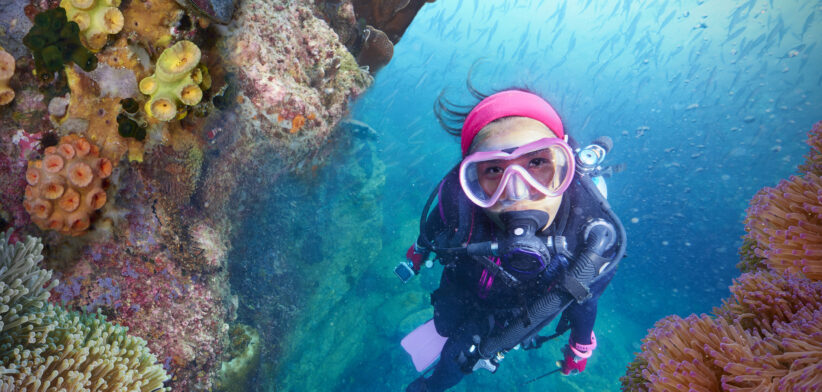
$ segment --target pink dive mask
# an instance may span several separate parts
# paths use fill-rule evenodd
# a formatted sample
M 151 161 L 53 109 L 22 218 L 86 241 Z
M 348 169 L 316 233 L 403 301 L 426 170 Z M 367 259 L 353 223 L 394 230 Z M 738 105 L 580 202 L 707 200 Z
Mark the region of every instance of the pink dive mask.
M 461 187 L 468 198 L 479 207 L 486 208 L 493 206 L 499 201 L 505 206 L 524 200 L 534 200 L 561 195 L 570 186 L 575 168 L 572 150 L 564 140 L 558 138 L 551 137 L 538 140 L 519 147 L 501 150 L 476 152 L 465 157 L 460 165 L 459 175 Z

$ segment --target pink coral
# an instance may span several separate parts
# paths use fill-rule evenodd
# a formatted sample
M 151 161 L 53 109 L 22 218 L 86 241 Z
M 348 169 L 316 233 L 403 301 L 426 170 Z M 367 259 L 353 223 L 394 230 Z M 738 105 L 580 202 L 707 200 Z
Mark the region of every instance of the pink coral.
M 19 129 L 12 138 L 12 142 L 18 146 L 20 150 L 20 158 L 25 159 L 28 155 L 30 153 L 37 150 L 40 146 L 40 141 L 44 133 L 45 132 L 29 133 L 22 129 Z
M 29 223 L 30 220 L 26 211 L 20 202 L 23 197 L 24 191 L 26 184 L 24 174 L 26 170 L 25 160 L 11 159 L 8 155 L 0 154 L 0 211 L 3 211 L 8 216 L 2 216 L 3 219 L 8 220 L 13 227 L 21 227 Z
M 114 203 L 108 211 L 120 210 L 122 215 L 115 217 L 107 214 L 111 240 L 90 243 L 63 268 L 56 296 L 68 306 L 88 310 L 101 309 L 114 321 L 129 328 L 130 333 L 146 339 L 151 350 L 175 377 L 169 385 L 174 390 L 194 391 L 211 389 L 214 375 L 219 368 L 223 342 L 227 335 L 227 311 L 223 297 L 228 290 L 225 269 L 211 268 L 219 272 L 193 272 L 185 267 L 182 255 L 171 248 L 162 234 L 168 227 L 159 202 L 153 206 L 151 201 L 158 193 L 137 169 L 124 168 L 118 179 L 118 189 L 111 199 Z M 223 262 L 229 244 L 220 231 L 205 223 L 192 223 L 192 233 L 186 235 L 191 241 L 189 249 L 197 245 L 205 250 L 197 259 L 202 263 Z

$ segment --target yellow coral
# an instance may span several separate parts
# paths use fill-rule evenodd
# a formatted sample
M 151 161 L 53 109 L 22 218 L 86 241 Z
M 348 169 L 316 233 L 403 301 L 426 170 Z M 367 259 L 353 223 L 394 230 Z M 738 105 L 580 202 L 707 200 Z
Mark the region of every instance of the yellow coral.
M 120 0 L 62 0 L 60 6 L 65 9 L 68 19 L 76 22 L 80 28 L 81 38 L 85 46 L 94 52 L 98 51 L 106 44 L 109 34 L 117 34 L 122 30 L 124 23 L 124 18 L 122 12 L 117 8 L 120 4 Z
M 1 48 L 0 49 L 0 105 L 5 105 L 9 103 L 13 100 L 15 93 L 9 85 L 9 79 L 13 76 L 15 69 L 15 60 L 13 56 Z
M 66 116 L 61 121 L 77 119 L 89 125 L 80 131 L 92 142 L 100 146 L 100 155 L 107 158 L 113 162 L 118 162 L 127 151 L 131 155 L 135 149 L 139 155 L 142 151 L 141 143 L 135 140 L 121 137 L 118 132 L 116 118 L 121 109 L 120 98 L 114 97 L 101 97 L 99 88 L 87 73 L 78 72 L 75 67 L 66 67 L 65 71 L 68 84 L 71 90 L 69 106 Z M 108 48 L 105 52 L 109 52 Z
M 121 34 L 129 37 L 132 41 L 146 47 L 166 47 L 172 40 L 171 29 L 180 19 L 184 13 L 180 5 L 173 0 L 154 0 L 150 1 L 131 1 L 124 6 L 123 13 L 127 22 Z
M 192 42 L 183 40 L 177 43 L 163 51 L 157 61 L 154 74 L 141 80 L 139 86 L 141 92 L 152 97 L 145 103 L 145 109 L 149 116 L 161 121 L 169 121 L 175 118 L 184 116 L 186 112 L 178 112 L 178 103 L 191 106 L 196 105 L 202 98 L 202 87 L 207 88 L 201 67 L 197 67 L 201 57 L 200 49 Z
M 107 198 L 102 180 L 111 175 L 112 163 L 107 158 L 99 157 L 99 148 L 81 137 L 73 134 L 62 138 L 60 144 L 46 148 L 44 159 L 30 162 L 26 175 L 27 186 L 25 190 L 24 208 L 31 216 L 33 221 L 42 229 L 56 230 L 64 234 L 79 235 L 84 234 L 90 224 L 91 214 L 102 207 L 106 202 Z

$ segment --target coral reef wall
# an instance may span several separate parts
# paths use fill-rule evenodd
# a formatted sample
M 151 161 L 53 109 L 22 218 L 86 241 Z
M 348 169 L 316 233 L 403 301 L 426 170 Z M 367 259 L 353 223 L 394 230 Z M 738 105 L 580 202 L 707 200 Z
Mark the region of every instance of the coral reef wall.
M 741 261 L 738 266 L 744 272 L 730 288 L 731 296 L 710 315 L 671 316 L 659 321 L 643 340 L 641 350 L 622 379 L 624 391 L 666 391 L 687 390 L 710 391 L 776 390 L 781 391 L 809 391 L 822 389 L 822 234 L 822 179 L 818 173 L 820 152 L 822 148 L 822 122 L 816 124 L 807 136 L 811 151 L 799 168 L 800 174 L 784 180 L 772 188 L 766 186 L 753 197 L 747 212 L 744 243 L 740 251 Z
M 393 56 L 393 49 L 418 12 L 425 3 L 433 2 L 433 0 L 380 0 L 376 1 L 366 0 L 324 0 L 318 2 L 320 11 L 325 19 L 339 36 L 341 41 L 355 57 L 360 65 L 368 67 L 371 72 L 376 72 L 390 61 Z
M 214 389 L 256 366 L 259 348 L 257 332 L 235 325 L 237 301 L 228 284 L 228 254 L 236 224 L 245 218 L 245 204 L 276 186 L 278 177 L 285 172 L 312 173 L 329 157 L 329 142 L 352 101 L 371 83 L 376 67 L 364 66 L 329 25 L 326 6 L 309 0 L 239 1 L 230 23 L 220 26 L 202 12 L 205 1 L 178 2 L 170 0 L 87 2 L 47 0 L 14 0 L 0 4 L 0 44 L 11 58 L 10 77 L 3 76 L 2 88 L 12 90 L 9 103 L 0 107 L 0 229 L 10 228 L 16 236 L 34 234 L 44 241 L 47 266 L 60 281 L 51 289 L 50 304 L 96 315 L 75 317 L 66 312 L 78 332 L 86 325 L 99 325 L 103 319 L 128 327 L 130 333 L 144 340 L 165 371 L 172 375 L 165 388 L 189 391 Z M 85 206 L 82 223 L 69 236 L 48 228 L 53 212 L 25 200 L 51 200 L 67 183 L 63 177 L 41 173 L 61 150 L 60 140 L 70 134 L 85 140 L 105 167 L 93 167 L 93 181 L 73 185 L 77 197 L 66 201 L 66 207 Z M 87 4 L 102 4 L 94 9 L 112 17 L 102 21 L 90 20 L 90 12 L 77 12 Z M 177 94 L 170 74 L 183 69 L 186 89 Z M 25 191 L 37 175 L 50 181 L 47 188 Z M 236 338 L 229 332 L 239 330 L 248 338 Z M 39 213 L 36 226 L 29 213 Z M 162 54 L 175 47 L 173 56 Z
M 248 219 L 242 228 L 244 236 L 256 235 L 235 246 L 232 255 L 238 259 L 232 262 L 232 284 L 244 299 L 240 303 L 239 316 L 258 330 L 262 341 L 261 368 L 257 379 L 246 390 L 267 390 L 272 387 L 284 390 L 344 390 L 341 380 L 352 381 L 347 372 L 362 363 L 361 352 L 367 352 L 377 336 L 383 336 L 390 321 L 388 315 L 372 310 L 386 307 L 398 298 L 390 294 L 372 295 L 387 277 L 369 260 L 378 260 L 384 244 L 378 235 L 362 235 L 385 230 L 382 211 L 386 168 L 372 135 L 362 134 L 336 138 L 330 142 L 335 148 L 328 152 L 336 165 L 317 170 L 316 176 L 285 176 L 279 187 L 258 203 L 265 205 L 285 205 L 290 207 L 274 214 L 262 213 Z M 389 371 L 377 370 L 350 377 L 388 378 L 397 377 Z M 317 339 L 318 336 L 334 336 L 334 339 Z M 347 132 L 358 132 L 346 124 Z

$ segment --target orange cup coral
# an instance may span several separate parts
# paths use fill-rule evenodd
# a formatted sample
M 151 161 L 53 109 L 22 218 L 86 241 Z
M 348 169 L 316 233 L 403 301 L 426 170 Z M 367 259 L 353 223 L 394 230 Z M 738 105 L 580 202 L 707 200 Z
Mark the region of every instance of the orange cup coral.
M 74 236 L 84 234 L 90 225 L 92 212 L 102 208 L 106 201 L 105 185 L 104 180 L 110 176 L 113 168 L 110 160 L 99 156 L 99 148 L 78 135 L 72 134 L 62 138 L 58 145 L 46 148 L 44 159 L 30 162 L 26 175 L 27 186 L 25 192 L 24 207 L 31 216 L 34 223 L 44 230 L 50 229 Z
M 303 115 L 298 115 L 292 119 L 292 125 L 290 129 L 290 133 L 295 133 L 297 132 L 305 125 L 306 119 Z

